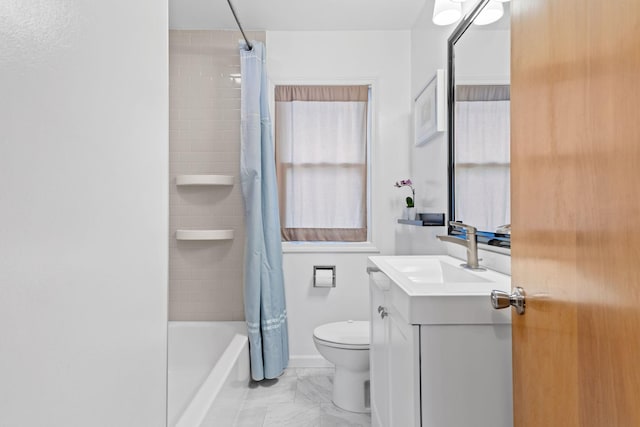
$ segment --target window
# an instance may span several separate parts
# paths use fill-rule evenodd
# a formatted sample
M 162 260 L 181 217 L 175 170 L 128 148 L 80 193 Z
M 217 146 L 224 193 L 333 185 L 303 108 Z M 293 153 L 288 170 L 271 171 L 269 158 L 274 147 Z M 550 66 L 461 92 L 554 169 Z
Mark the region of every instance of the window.
M 495 232 L 499 226 L 510 223 L 510 85 L 456 85 L 455 120 L 455 218 L 472 225 L 483 231 Z
M 363 242 L 367 240 L 367 158 L 369 86 L 275 86 L 275 130 L 277 174 L 279 187 L 281 228 L 283 241 L 314 241 Z

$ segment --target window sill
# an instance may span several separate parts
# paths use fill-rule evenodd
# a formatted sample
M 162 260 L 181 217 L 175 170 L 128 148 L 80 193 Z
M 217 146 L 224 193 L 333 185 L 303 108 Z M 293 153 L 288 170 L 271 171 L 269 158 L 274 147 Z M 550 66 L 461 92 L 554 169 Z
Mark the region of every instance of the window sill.
M 369 242 L 286 242 L 282 242 L 283 253 L 380 253 L 379 249 Z

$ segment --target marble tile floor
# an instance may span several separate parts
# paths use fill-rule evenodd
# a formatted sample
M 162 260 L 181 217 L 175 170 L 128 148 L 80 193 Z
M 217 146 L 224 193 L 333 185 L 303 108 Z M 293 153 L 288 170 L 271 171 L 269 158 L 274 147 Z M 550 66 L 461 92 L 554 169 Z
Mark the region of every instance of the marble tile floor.
M 231 427 L 368 427 L 372 424 L 370 414 L 358 414 L 345 411 L 335 406 L 331 401 L 333 374 L 333 368 L 289 368 L 283 375 L 277 379 L 251 383 L 243 400 L 236 418 Z

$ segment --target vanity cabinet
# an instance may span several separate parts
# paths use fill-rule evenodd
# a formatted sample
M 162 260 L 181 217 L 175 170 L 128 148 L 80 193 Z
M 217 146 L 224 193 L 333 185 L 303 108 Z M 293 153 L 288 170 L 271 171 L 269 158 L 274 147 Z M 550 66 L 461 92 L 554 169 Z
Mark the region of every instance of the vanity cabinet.
M 392 303 L 392 298 L 389 292 L 391 282 L 384 273 L 376 272 L 371 274 L 370 283 L 371 319 L 371 335 L 370 358 L 372 426 L 376 427 L 399 426 L 420 426 L 419 383 L 416 379 L 419 375 L 419 326 L 410 325 L 401 315 Z
M 389 342 L 388 323 L 383 312 L 385 305 L 385 292 L 389 287 L 383 288 L 389 283 L 389 279 L 382 273 L 370 273 L 370 325 L 371 329 L 370 334 L 370 404 L 372 415 L 372 427 L 379 427 L 388 425 L 389 413 L 389 401 L 388 397 L 389 383 L 389 361 L 388 354 Z
M 460 290 L 461 282 L 450 286 L 453 295 L 442 295 L 442 290 L 421 293 L 402 283 L 397 274 L 386 272 L 370 260 L 369 269 L 371 312 L 371 335 L 370 358 L 372 426 L 377 427 L 445 427 L 469 426 L 480 427 L 512 427 L 511 354 L 511 327 L 509 314 L 491 309 L 486 289 L 494 286 L 499 289 L 509 285 L 504 283 L 485 283 L 483 290 L 469 296 Z M 459 259 L 450 265 L 459 266 Z

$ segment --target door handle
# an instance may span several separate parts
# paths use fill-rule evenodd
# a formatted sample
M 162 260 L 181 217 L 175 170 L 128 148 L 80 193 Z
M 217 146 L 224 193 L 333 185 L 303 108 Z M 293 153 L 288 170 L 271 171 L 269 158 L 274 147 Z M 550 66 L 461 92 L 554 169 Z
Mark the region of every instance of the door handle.
M 516 287 L 511 294 L 503 291 L 496 290 L 492 290 L 491 295 L 491 303 L 494 309 L 503 309 L 512 306 L 516 309 L 517 314 L 522 315 L 525 313 L 525 305 L 526 301 L 524 289 L 520 287 Z

